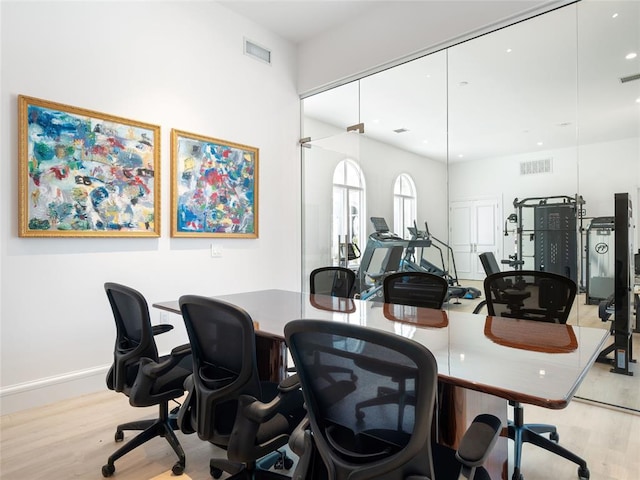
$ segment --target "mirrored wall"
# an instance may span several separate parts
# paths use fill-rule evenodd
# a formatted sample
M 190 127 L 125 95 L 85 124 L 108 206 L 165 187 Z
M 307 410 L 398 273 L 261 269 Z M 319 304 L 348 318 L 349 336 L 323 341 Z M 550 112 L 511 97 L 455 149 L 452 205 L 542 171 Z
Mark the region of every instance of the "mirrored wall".
M 606 299 L 613 270 L 613 258 L 601 250 L 613 249 L 613 238 L 605 223 L 614 213 L 614 193 L 629 193 L 637 219 L 640 211 L 640 2 L 585 0 L 303 99 L 303 270 L 305 279 L 314 267 L 340 264 L 358 270 L 375 227 L 370 217 L 384 219 L 389 231 L 402 238 L 429 239 L 432 246 L 402 253 L 403 260 L 447 272 L 468 294 L 448 302 L 447 308 L 471 312 L 481 298 L 474 298 L 474 288 L 481 290 L 485 271 L 478 257 L 481 252 L 492 252 L 503 270 L 519 267 L 557 271 L 576 280 L 580 292 L 573 309 L 570 323 L 597 328 L 610 328 L 598 315 L 598 301 Z M 633 377 L 611 374 L 606 364 L 596 364 L 577 395 L 640 411 L 640 371 Z M 542 213 L 549 222 L 561 221 L 567 238 L 560 251 L 541 253 L 546 248 L 539 224 Z M 387 252 L 366 259 L 370 271 L 384 269 Z M 363 293 L 375 285 L 375 279 L 361 275 Z M 633 245 L 640 245 L 636 228 Z M 640 352 L 636 332 L 634 350 Z

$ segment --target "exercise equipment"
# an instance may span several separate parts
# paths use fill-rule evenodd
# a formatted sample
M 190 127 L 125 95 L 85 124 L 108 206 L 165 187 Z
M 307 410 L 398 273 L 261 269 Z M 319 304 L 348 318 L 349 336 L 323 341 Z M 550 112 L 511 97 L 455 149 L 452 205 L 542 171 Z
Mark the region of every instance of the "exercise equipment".
M 533 270 L 546 271 L 563 275 L 578 283 L 578 219 L 582 223 L 584 212 L 583 206 L 585 202 L 581 195 L 572 196 L 531 197 L 520 200 L 516 198 L 513 203 L 516 212 L 517 229 L 516 256 L 515 260 L 518 264 L 519 269 L 525 268 Z M 511 215 L 508 219 L 514 220 Z
M 446 279 L 449 285 L 448 298 L 460 298 L 473 299 L 478 297 L 482 294 L 480 290 L 472 287 L 464 287 L 459 283 L 453 250 L 448 244 L 442 241 L 430 233 L 427 222 L 425 220 L 425 231 L 419 230 L 414 220 L 414 226 L 408 228 L 411 237 L 411 241 L 426 241 L 418 258 L 415 246 L 408 247 L 402 260 L 400 268 L 404 271 L 423 271 L 437 275 Z M 432 248 L 436 250 L 440 261 L 440 266 L 425 258 L 425 248 Z M 447 250 L 447 256 L 451 261 L 452 270 L 450 271 L 445 269 L 445 260 L 444 251 Z
M 609 298 L 614 293 L 614 263 L 615 259 L 614 250 L 614 216 L 592 218 L 586 233 L 586 288 L 585 303 L 590 305 L 597 304 Z
M 616 193 L 614 197 L 615 216 L 614 221 L 615 238 L 614 242 L 615 250 L 614 297 L 614 316 L 612 332 L 614 337 L 614 342 L 603 350 L 596 361 L 612 364 L 611 372 L 628 375 L 634 375 L 629 369 L 629 363 L 634 363 L 631 338 L 632 334 L 632 316 L 633 288 L 635 269 L 635 264 L 633 252 L 633 237 L 632 204 L 628 193 Z M 607 357 L 611 353 L 615 354 L 613 359 Z

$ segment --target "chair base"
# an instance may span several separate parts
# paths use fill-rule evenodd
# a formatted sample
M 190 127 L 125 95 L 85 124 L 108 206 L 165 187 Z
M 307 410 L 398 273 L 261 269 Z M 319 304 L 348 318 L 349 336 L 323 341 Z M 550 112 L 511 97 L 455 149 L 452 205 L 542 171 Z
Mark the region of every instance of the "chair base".
M 290 479 L 289 476 L 279 474 L 268 470 L 275 465 L 278 468 L 289 470 L 293 466 L 293 462 L 284 451 L 277 450 L 260 459 L 256 462 L 249 464 L 235 462 L 225 459 L 214 458 L 210 460 L 210 475 L 214 478 L 220 478 L 223 472 L 231 474 L 230 479 Z
M 586 461 L 572 452 L 561 446 L 557 442 L 559 438 L 556 427 L 552 425 L 540 424 L 524 424 L 523 419 L 523 407 L 517 403 L 514 406 L 514 421 L 510 421 L 507 430 L 508 437 L 514 441 L 514 472 L 511 480 L 523 480 L 523 476 L 521 472 L 521 463 L 522 447 L 524 443 L 530 443 L 573 462 L 578 465 L 578 477 L 582 480 L 588 480 L 590 476 Z M 543 437 L 542 433 L 550 433 L 550 438 Z
M 175 475 L 181 475 L 184 471 L 186 460 L 185 454 L 174 431 L 178 428 L 175 415 L 169 415 L 168 410 L 168 403 L 159 404 L 160 415 L 157 419 L 129 422 L 118 426 L 115 435 L 115 441 L 119 442 L 123 440 L 124 436 L 123 432 L 127 430 L 141 430 L 143 431 L 133 438 L 115 452 L 108 458 L 107 463 L 102 468 L 102 473 L 104 477 L 111 477 L 115 471 L 115 461 L 139 446 L 156 437 L 164 437 L 173 449 L 178 457 L 178 461 L 172 466 L 172 473 Z

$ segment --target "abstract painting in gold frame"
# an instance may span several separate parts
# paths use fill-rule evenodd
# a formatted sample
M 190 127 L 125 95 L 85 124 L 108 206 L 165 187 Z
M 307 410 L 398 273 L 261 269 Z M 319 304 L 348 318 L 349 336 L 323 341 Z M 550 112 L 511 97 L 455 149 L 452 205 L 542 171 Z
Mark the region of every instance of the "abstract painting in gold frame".
M 258 238 L 258 178 L 259 148 L 252 147 L 173 129 L 171 137 L 172 149 L 172 180 L 171 184 L 172 210 L 172 237 L 213 237 Z
M 19 109 L 19 236 L 24 237 L 158 237 L 160 233 L 160 127 L 111 115 L 21 95 L 18 99 Z

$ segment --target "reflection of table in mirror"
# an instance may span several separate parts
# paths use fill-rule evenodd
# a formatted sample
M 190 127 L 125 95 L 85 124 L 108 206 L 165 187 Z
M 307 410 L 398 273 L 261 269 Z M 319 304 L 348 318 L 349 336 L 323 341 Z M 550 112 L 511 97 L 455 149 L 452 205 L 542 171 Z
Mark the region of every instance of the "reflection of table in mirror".
M 265 375 L 277 379 L 284 375 L 287 357 L 283 336 L 285 323 L 295 319 L 320 319 L 357 324 L 386 331 L 411 338 L 431 350 L 437 361 L 440 381 L 447 386 L 448 409 L 441 421 L 452 434 L 450 443 L 455 446 L 464 431 L 476 414 L 484 412 L 496 414 L 506 426 L 507 399 L 557 410 L 566 407 L 608 337 L 608 331 L 601 329 L 550 324 L 544 326 L 544 334 L 559 338 L 554 354 L 544 350 L 534 335 L 540 322 L 494 318 L 476 314 L 390 305 L 351 299 L 334 300 L 330 297 L 278 290 L 263 290 L 215 297 L 245 309 L 258 324 L 256 332 Z M 493 479 L 506 475 L 507 441 L 502 437 L 495 448 L 488 466 Z M 154 303 L 154 307 L 180 314 L 177 301 Z M 499 335 L 507 340 L 497 340 Z

